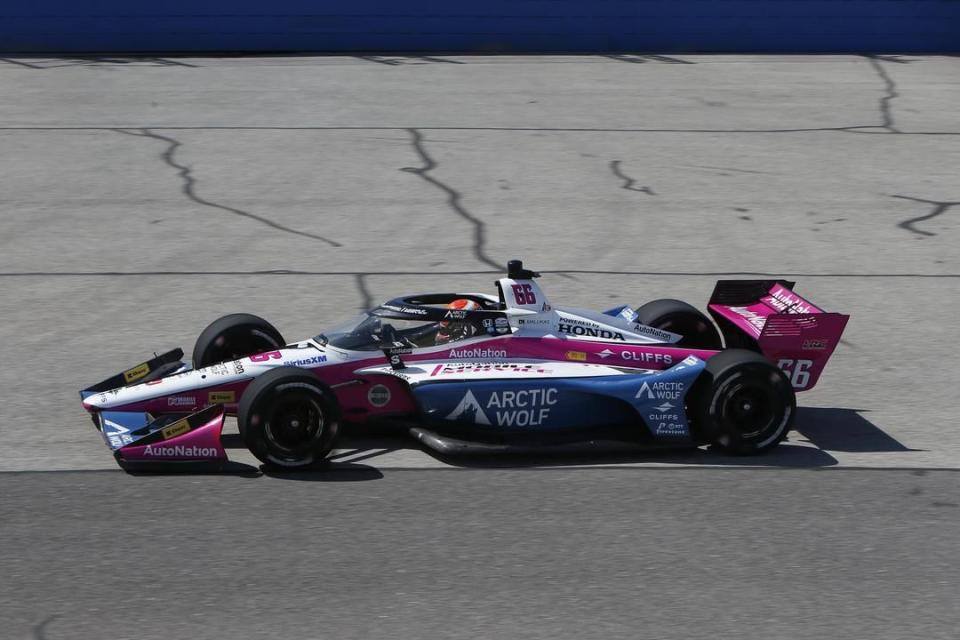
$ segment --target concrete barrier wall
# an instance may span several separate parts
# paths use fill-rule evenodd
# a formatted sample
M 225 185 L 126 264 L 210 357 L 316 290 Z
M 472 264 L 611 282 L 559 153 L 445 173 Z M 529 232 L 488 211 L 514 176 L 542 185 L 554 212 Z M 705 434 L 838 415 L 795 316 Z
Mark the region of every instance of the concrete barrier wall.
M 590 51 L 729 52 L 960 52 L 960 0 L 445 0 L 57 0 L 1 0 L 0 5 L 0 50 L 7 52 L 236 52 L 297 51 L 324 52 L 374 51 L 379 52 L 585 52 Z

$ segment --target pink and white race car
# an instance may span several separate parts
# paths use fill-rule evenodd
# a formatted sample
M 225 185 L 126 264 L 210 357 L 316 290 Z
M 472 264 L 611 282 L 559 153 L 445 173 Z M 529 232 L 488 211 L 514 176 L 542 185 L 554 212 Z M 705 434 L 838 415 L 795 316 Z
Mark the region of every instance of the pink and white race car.
M 795 392 L 813 388 L 840 339 L 849 316 L 824 311 L 793 292 L 790 281 L 718 281 L 707 308 L 712 318 L 679 300 L 654 300 L 634 310 L 626 305 L 600 312 L 553 305 L 536 281 L 539 276 L 515 260 L 509 263 L 507 277 L 498 280 L 496 294 L 444 293 L 405 296 L 391 300 L 338 327 L 299 342 L 288 343 L 271 323 L 250 314 L 231 314 L 211 323 L 196 341 L 192 362 L 183 362 L 180 348 L 163 354 L 81 391 L 82 403 L 122 467 L 167 469 L 222 464 L 228 459 L 220 437 L 226 415 L 236 415 L 243 443 L 265 464 L 298 468 L 324 461 L 344 425 L 391 424 L 407 431 L 441 454 L 504 451 L 580 441 L 617 440 L 656 446 L 697 446 L 707 444 L 728 453 L 749 454 L 770 450 L 785 437 L 795 414 Z

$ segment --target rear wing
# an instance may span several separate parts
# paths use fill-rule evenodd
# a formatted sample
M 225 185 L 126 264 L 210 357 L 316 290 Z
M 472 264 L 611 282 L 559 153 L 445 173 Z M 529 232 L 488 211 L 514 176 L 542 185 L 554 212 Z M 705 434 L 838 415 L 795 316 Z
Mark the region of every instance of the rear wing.
M 761 352 L 786 372 L 795 390 L 808 390 L 814 387 L 823 369 L 839 342 L 849 317 L 843 314 L 827 312 L 793 292 L 794 282 L 782 280 L 722 280 L 717 283 L 708 305 L 708 310 L 717 322 L 728 347 L 742 347 Z

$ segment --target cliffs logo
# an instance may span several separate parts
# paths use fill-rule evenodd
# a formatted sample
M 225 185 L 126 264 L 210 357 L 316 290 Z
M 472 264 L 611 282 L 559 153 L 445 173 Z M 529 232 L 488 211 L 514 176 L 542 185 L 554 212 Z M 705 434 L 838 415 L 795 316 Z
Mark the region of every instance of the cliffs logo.
M 508 356 L 506 350 L 489 348 L 473 348 L 471 349 L 453 349 L 449 352 L 448 357 L 453 358 L 504 358 Z

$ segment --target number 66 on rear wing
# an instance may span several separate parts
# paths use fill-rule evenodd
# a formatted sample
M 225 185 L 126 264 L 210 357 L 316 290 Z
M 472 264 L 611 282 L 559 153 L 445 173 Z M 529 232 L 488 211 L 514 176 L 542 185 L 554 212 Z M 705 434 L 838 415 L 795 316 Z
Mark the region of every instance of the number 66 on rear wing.
M 720 328 L 727 346 L 748 348 L 762 353 L 788 375 L 795 390 L 809 390 L 815 386 L 827 362 L 839 342 L 849 317 L 843 314 L 827 312 L 792 291 L 795 283 L 782 280 L 722 280 L 717 282 L 707 308 Z

